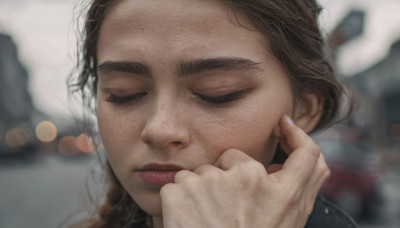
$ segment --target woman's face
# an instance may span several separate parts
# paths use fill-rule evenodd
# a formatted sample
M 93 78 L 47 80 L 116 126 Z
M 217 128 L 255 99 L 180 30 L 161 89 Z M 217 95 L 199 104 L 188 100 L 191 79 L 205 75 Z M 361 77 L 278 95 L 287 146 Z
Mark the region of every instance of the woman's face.
M 159 191 L 163 183 L 171 180 L 170 170 L 176 171 L 178 166 L 184 169 L 192 170 L 203 164 L 213 164 L 224 151 L 230 148 L 236 148 L 246 153 L 266 166 L 271 162 L 276 146 L 276 139 L 272 133 L 282 115 L 293 111 L 293 101 L 288 79 L 280 63 L 267 50 L 265 41 L 260 33 L 239 26 L 231 11 L 219 1 L 173 0 L 152 1 L 144 0 L 122 0 L 112 7 L 105 19 L 101 28 L 98 44 L 98 122 L 102 141 L 107 152 L 109 161 L 118 179 L 142 209 L 154 216 L 162 215 Z M 239 17 L 241 23 L 246 25 L 246 20 Z

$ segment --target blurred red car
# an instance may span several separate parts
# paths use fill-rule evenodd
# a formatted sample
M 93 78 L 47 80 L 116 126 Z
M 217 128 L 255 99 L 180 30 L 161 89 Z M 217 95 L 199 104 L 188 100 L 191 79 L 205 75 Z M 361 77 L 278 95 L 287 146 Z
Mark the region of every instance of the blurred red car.
M 324 140 L 317 142 L 326 158 L 327 163 L 331 170 L 331 175 L 323 185 L 320 192 L 322 196 L 339 206 L 357 220 L 365 218 L 378 218 L 383 204 L 383 197 L 380 185 L 383 174 L 383 170 L 380 164 L 377 153 L 373 151 L 370 146 L 355 142 L 348 142 Z

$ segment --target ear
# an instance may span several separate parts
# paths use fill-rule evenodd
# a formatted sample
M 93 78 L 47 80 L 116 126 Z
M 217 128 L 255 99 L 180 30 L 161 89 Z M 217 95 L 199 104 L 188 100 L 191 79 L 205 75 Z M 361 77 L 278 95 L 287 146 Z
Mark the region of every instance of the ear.
M 322 96 L 314 93 L 304 93 L 300 99 L 302 99 L 296 103 L 296 105 L 293 116 L 293 120 L 297 126 L 303 129 L 307 133 L 311 132 L 315 127 L 321 118 L 324 100 Z

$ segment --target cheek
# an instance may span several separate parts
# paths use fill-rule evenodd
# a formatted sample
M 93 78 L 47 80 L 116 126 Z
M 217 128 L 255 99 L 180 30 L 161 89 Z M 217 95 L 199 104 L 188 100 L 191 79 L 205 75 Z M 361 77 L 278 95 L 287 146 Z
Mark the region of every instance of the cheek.
M 121 122 L 121 118 L 115 118 L 113 112 L 109 112 L 106 107 L 100 104 L 98 106 L 97 115 L 98 125 L 101 138 L 103 143 L 106 148 L 107 149 L 115 147 L 113 142 L 116 142 L 120 140 L 123 135 L 119 130 L 115 130 L 123 126 Z
M 141 119 L 143 118 L 140 111 L 133 111 L 128 108 L 125 109 L 119 108 L 105 102 L 99 102 L 97 109 L 97 117 L 100 134 L 102 138 L 106 141 L 114 141 L 123 142 L 128 141 L 132 142 L 133 137 L 137 138 L 138 134 L 140 136 Z
M 270 102 L 265 100 L 262 102 L 257 101 L 249 102 L 249 105 L 243 106 L 238 110 L 232 110 L 221 116 L 209 116 L 197 125 L 202 127 L 201 129 L 203 138 L 202 139 L 208 147 L 207 151 L 217 151 L 219 152 L 211 155 L 218 156 L 224 151 L 230 148 L 235 148 L 244 152 L 265 165 L 268 165 L 274 154 L 276 146 L 276 140 L 273 135 L 273 131 L 278 125 L 279 120 L 282 115 L 288 111 L 288 105 L 282 105 L 271 104 L 275 101 Z M 268 108 L 270 107 L 274 107 L 274 109 Z M 258 104 L 264 104 L 262 106 Z
M 141 132 L 140 129 L 140 119 L 138 115 L 135 115 L 135 112 L 119 112 L 114 108 L 111 105 L 98 103 L 97 112 L 97 117 L 100 136 L 103 144 L 107 153 L 109 159 L 112 164 L 118 163 L 119 164 L 124 162 L 128 163 L 128 155 L 133 149 L 135 144 L 140 137 Z

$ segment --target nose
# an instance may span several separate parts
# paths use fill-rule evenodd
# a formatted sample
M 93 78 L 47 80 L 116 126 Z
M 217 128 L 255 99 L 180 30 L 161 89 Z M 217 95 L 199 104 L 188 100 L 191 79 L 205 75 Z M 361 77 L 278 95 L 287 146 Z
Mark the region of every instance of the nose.
M 182 119 L 183 113 L 180 113 L 178 108 L 171 105 L 163 104 L 154 108 L 153 111 L 147 120 L 141 136 L 143 142 L 148 145 L 158 148 L 165 149 L 181 149 L 189 145 L 190 141 L 190 133 Z

